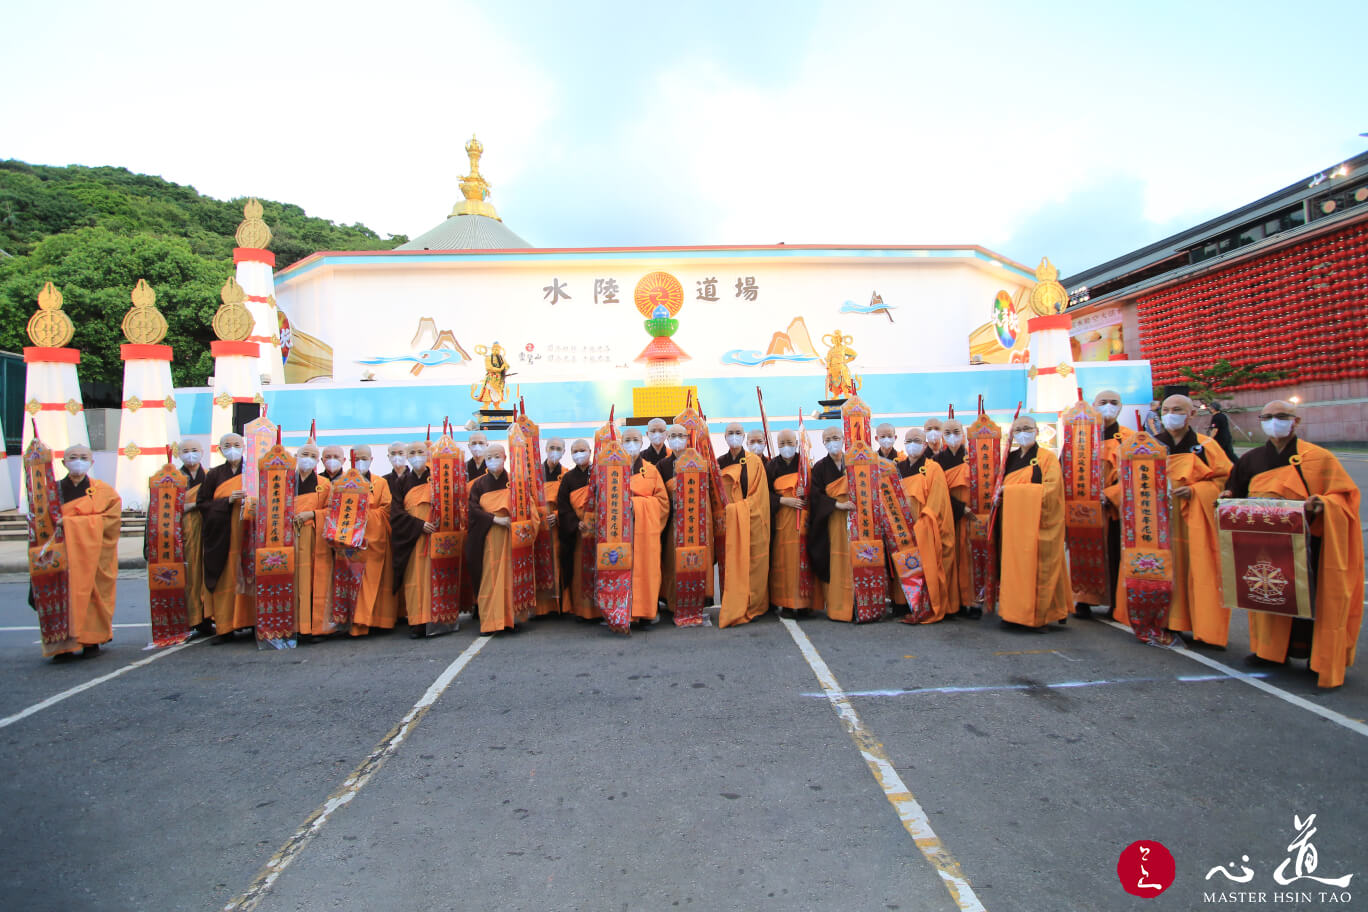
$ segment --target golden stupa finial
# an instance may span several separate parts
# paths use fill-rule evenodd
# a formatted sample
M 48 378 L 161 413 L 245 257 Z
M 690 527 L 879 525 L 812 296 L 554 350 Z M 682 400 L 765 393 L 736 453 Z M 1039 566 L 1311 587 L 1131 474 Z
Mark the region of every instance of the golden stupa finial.
M 264 208 L 256 198 L 250 198 L 243 207 L 244 219 L 236 230 L 235 238 L 238 246 L 244 248 L 264 249 L 268 247 L 272 237 L 271 231 L 263 219 Z
M 156 294 L 153 288 L 143 279 L 139 279 L 131 293 L 131 299 L 134 306 L 126 313 L 121 325 L 122 330 L 129 343 L 141 345 L 151 345 L 159 343 L 164 339 L 167 331 L 167 322 L 155 306 Z
M 60 348 L 67 345 L 74 334 L 74 326 L 69 316 L 62 311 L 63 297 L 61 293 L 51 282 L 47 282 L 37 296 L 39 309 L 30 319 L 27 325 L 27 334 L 35 346 L 41 347 Z
M 485 148 L 473 134 L 471 140 L 464 146 L 469 158 L 470 173 L 460 180 L 460 186 L 464 199 L 453 208 L 450 216 L 465 215 L 481 215 L 501 221 L 494 207 L 488 200 L 490 193 L 490 184 L 480 173 L 478 164 Z
M 254 327 L 254 319 L 244 304 L 247 296 L 234 277 L 230 275 L 221 290 L 222 302 L 211 323 L 217 337 L 223 341 L 245 341 Z
M 1032 289 L 1030 295 L 1030 306 L 1037 315 L 1044 316 L 1062 313 L 1068 306 L 1068 295 L 1066 290 L 1058 280 L 1058 270 L 1045 256 L 1035 271 L 1037 283 Z

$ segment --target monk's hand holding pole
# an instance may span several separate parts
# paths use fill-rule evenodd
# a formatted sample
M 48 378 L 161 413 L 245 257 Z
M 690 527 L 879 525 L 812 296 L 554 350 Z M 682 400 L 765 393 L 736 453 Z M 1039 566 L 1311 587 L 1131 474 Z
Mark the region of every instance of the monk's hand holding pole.
M 1324 508 L 1323 499 L 1318 495 L 1312 495 L 1305 501 L 1305 508 L 1307 513 L 1313 516 L 1319 514 Z
M 294 522 L 297 529 L 307 522 L 311 521 L 314 517 L 314 511 L 302 511 L 297 513 L 294 518 Z
M 853 502 L 846 500 L 835 502 L 835 508 L 844 511 L 849 511 L 853 510 Z
M 432 533 L 436 531 L 438 527 L 430 521 L 426 521 L 423 526 L 423 531 L 426 533 Z
M 1173 497 L 1181 499 L 1186 499 L 1191 497 L 1192 493 L 1191 487 L 1187 486 L 1180 486 L 1173 489 L 1171 493 Z
M 502 527 L 511 527 L 511 517 L 503 515 L 495 515 L 493 518 L 493 523 Z
M 807 504 L 805 499 L 791 496 L 782 496 L 780 500 L 781 505 L 796 509 L 803 510 L 807 508 Z

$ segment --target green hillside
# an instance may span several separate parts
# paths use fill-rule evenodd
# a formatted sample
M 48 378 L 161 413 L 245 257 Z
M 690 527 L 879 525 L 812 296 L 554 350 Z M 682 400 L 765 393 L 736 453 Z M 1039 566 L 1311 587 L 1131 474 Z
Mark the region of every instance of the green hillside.
M 0 294 L 0 349 L 17 352 L 29 343 L 24 331 L 43 283 L 50 280 L 64 293 L 64 307 L 77 329 L 71 345 L 83 351 L 80 371 L 88 406 L 104 405 L 117 398 L 122 381 L 120 320 L 131 304 L 129 294 L 139 277 L 150 282 L 170 327 L 165 342 L 174 347 L 173 378 L 176 385 L 203 385 L 213 367 L 208 345 L 214 337 L 209 324 L 219 303 L 218 291 L 232 271 L 233 234 L 242 218 L 243 199 L 225 201 L 203 196 L 193 188 L 115 167 L 45 166 L 0 160 Z M 364 225 L 343 226 L 307 215 L 296 205 L 261 199 L 279 269 L 318 250 L 390 249 L 408 239 L 402 236 L 382 238 Z

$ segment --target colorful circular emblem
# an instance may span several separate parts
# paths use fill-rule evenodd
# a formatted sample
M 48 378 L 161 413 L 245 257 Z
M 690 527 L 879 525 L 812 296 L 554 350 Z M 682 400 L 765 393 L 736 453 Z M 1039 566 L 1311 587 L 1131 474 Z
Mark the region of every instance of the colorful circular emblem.
M 677 315 L 683 304 L 683 288 L 678 279 L 669 273 L 657 271 L 643 276 L 636 285 L 634 292 L 634 303 L 643 317 L 651 317 L 657 307 L 664 306 L 671 317 Z
M 997 293 L 993 305 L 993 322 L 999 344 L 1004 348 L 1011 349 L 1015 343 L 1017 332 L 1017 319 L 1010 296 L 1007 291 L 1002 290 Z

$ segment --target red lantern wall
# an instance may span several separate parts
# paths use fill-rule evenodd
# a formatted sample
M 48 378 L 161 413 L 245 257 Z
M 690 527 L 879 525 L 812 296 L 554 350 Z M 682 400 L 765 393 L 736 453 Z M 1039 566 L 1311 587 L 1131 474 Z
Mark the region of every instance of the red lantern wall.
M 1282 386 L 1290 383 L 1368 377 L 1368 223 L 1360 223 L 1179 283 L 1136 301 L 1142 354 L 1151 361 L 1154 382 L 1176 382 L 1183 366 L 1203 368 L 1224 357 L 1236 364 L 1258 363 L 1261 367 L 1292 369 L 1291 378 L 1274 384 L 1249 384 L 1240 389 Z

